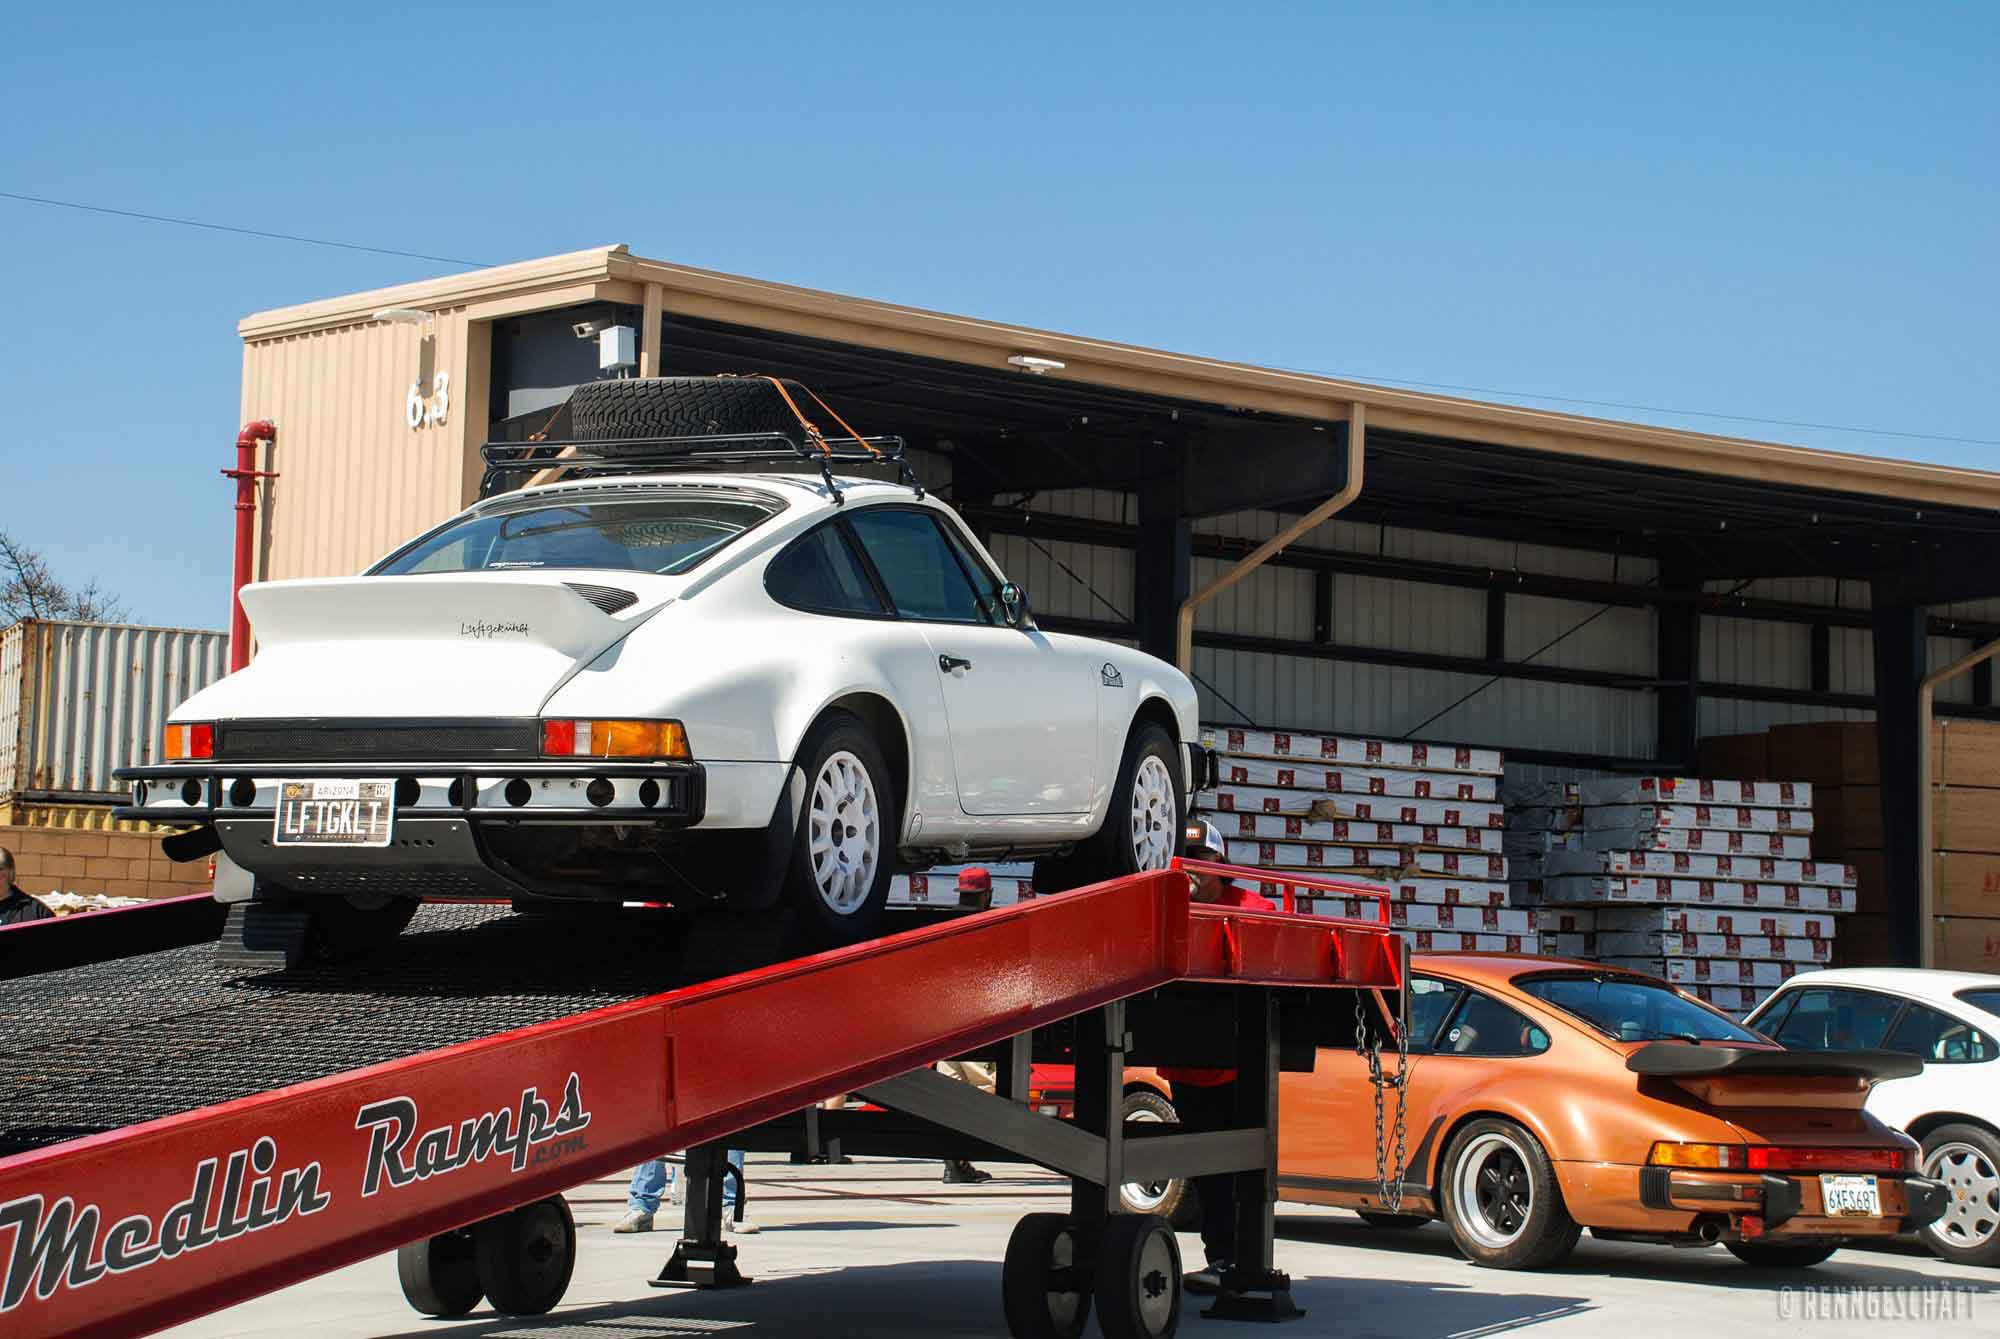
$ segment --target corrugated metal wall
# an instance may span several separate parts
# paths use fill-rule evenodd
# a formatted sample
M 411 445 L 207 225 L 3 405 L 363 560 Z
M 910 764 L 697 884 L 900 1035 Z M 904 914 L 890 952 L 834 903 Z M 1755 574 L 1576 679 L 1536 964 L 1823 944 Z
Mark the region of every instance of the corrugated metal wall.
M 466 375 L 468 325 L 464 308 L 446 308 L 425 328 L 370 321 L 245 343 L 242 403 L 244 419 L 269 418 L 278 426 L 277 444 L 265 450 L 261 467 L 281 475 L 261 488 L 259 579 L 353 574 L 395 546 L 453 513 L 462 505 L 466 441 L 484 438 L 487 410 L 483 378 Z M 445 421 L 411 429 L 405 419 L 407 397 L 416 383 L 433 405 L 437 373 L 448 375 Z
M 177 705 L 227 672 L 227 637 L 225 633 L 86 623 L 27 621 L 0 632 L 0 798 L 116 800 L 126 792 L 112 777 L 114 768 L 154 761 L 166 717 Z

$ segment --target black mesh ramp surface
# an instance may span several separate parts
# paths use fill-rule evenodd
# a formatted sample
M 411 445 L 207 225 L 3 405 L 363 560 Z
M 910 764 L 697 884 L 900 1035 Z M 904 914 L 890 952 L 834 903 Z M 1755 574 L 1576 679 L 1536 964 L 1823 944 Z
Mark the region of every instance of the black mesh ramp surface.
M 389 947 L 365 959 L 249 975 L 219 965 L 214 944 L 202 944 L 0 983 L 0 1157 L 662 992 L 753 963 L 697 954 L 703 970 L 689 970 L 690 946 L 681 922 L 665 914 L 642 911 L 520 916 L 492 906 L 431 906 Z

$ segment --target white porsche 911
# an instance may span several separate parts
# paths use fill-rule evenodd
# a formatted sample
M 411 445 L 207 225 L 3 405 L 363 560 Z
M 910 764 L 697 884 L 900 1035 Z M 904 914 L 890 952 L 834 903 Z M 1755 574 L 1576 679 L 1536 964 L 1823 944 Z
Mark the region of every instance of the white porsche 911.
M 883 446 L 787 429 L 791 395 L 755 379 L 661 378 L 590 384 L 573 396 L 574 438 L 562 460 L 574 477 L 491 496 L 385 557 L 361 577 L 258 583 L 241 594 L 259 646 L 253 664 L 192 698 L 175 711 L 160 764 L 126 770 L 135 798 L 120 814 L 192 829 L 172 850 L 183 859 L 220 850 L 219 896 L 304 909 L 330 940 L 366 942 L 402 928 L 419 898 L 571 902 L 664 901 L 691 908 L 790 906 L 821 943 L 876 934 L 894 872 L 951 860 L 1036 857 L 1038 887 L 1052 889 L 1163 866 L 1176 854 L 1189 794 L 1205 767 L 1192 684 L 1170 664 L 1115 644 L 1039 630 L 1025 599 L 951 509 L 911 483 L 836 477 L 831 463 L 874 458 Z M 716 462 L 816 460 L 822 472 L 713 472 Z M 546 466 L 550 445 L 514 453 Z

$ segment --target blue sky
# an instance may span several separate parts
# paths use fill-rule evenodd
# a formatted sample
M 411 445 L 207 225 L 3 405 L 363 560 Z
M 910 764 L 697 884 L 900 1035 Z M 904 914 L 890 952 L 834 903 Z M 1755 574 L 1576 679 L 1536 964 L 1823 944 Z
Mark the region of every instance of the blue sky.
M 1996 461 L 2000 162 L 1992 72 L 2000 62 L 2000 7 L 1988 5 L 1031 5 L 427 6 L 52 6 L 0 16 L 0 189 L 493 263 L 620 241 L 647 256 L 1095 336 L 1364 378 L 1486 389 L 1489 397 L 1831 448 L 1987 467 Z M 10 428 L 0 449 L 0 526 L 45 551 L 65 578 L 104 580 L 144 622 L 223 627 L 228 603 L 230 444 L 240 418 L 238 318 L 252 311 L 445 272 L 450 266 L 95 216 L 0 199 L 0 396 Z M 1933 434 L 1928 440 L 1528 400 L 1531 394 Z

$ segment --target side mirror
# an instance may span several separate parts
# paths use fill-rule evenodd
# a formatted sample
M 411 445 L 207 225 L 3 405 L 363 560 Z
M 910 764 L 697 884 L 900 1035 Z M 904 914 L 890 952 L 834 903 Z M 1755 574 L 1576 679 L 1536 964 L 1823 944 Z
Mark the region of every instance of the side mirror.
M 999 587 L 998 596 L 1012 624 L 1017 627 L 1030 626 L 1030 613 L 1027 593 L 1024 588 L 1013 582 L 1008 582 Z

